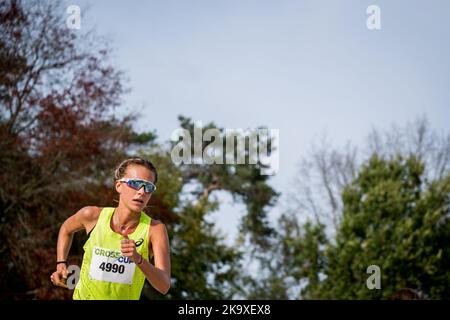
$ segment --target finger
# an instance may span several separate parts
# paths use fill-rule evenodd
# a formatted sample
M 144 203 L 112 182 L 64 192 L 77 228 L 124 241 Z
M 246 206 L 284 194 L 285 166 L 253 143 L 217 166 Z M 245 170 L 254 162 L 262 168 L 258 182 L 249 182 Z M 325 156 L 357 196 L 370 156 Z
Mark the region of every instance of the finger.
M 128 245 L 123 245 L 122 244 L 121 249 L 135 249 L 136 247 L 136 246 L 132 244 L 126 244 Z
M 129 258 L 133 256 L 133 253 L 129 252 L 131 253 L 122 253 L 123 258 L 124 257 L 128 257 Z
M 121 243 L 121 247 L 135 247 L 135 243 L 133 242 L 130 242 L 126 243 Z
M 127 232 L 125 230 L 122 232 L 122 236 L 126 239 L 129 239 L 128 236 Z
M 65 288 L 68 288 L 66 284 L 60 280 L 58 273 L 57 274 L 56 272 L 52 274 L 50 278 L 53 285 Z
M 124 253 L 131 253 L 135 251 L 137 250 L 135 250 L 130 248 L 126 248 L 121 250 L 123 254 Z
M 56 272 L 52 274 L 53 278 L 53 279 L 56 285 L 60 280 L 59 274 L 60 273 Z

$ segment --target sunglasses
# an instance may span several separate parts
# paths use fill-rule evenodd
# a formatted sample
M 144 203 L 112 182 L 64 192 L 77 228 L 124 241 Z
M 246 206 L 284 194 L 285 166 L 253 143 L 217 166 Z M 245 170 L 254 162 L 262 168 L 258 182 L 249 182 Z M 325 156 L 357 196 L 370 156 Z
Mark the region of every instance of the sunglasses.
M 144 188 L 144 192 L 148 194 L 155 192 L 156 188 L 156 186 L 152 183 L 148 181 L 144 180 L 136 179 L 128 179 L 124 178 L 117 181 L 122 182 L 124 182 L 130 187 L 136 190 L 140 190 L 143 186 Z

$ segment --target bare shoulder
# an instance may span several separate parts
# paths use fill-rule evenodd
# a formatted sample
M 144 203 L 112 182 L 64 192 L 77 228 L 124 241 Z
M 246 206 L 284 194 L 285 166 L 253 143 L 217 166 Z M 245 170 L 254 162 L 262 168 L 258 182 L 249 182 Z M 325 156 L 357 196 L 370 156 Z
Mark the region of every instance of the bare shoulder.
M 98 220 L 102 208 L 97 207 L 93 206 L 86 206 L 77 211 L 75 214 L 66 219 L 62 226 L 71 232 L 76 232 L 85 228 L 87 233 L 94 227 Z
M 150 227 L 150 237 L 153 239 L 157 238 L 166 237 L 167 233 L 167 231 L 166 227 L 164 223 L 158 220 L 154 219 L 152 219 Z
M 158 226 L 165 226 L 164 223 L 159 220 L 153 219 L 151 221 L 151 227 Z
M 94 206 L 86 206 L 79 210 L 76 214 L 79 218 L 82 221 L 88 223 L 96 222 L 97 221 L 102 210 L 102 208 Z
M 164 256 L 166 258 L 168 257 L 170 249 L 168 232 L 164 223 L 158 220 L 152 219 L 149 232 L 149 247 L 150 255 L 155 255 L 155 259 L 158 257 Z
M 84 227 L 87 235 L 94 228 L 97 223 L 99 217 L 102 210 L 102 208 L 94 206 L 86 206 L 79 210 L 76 215 L 79 215 L 79 220 L 80 222 Z

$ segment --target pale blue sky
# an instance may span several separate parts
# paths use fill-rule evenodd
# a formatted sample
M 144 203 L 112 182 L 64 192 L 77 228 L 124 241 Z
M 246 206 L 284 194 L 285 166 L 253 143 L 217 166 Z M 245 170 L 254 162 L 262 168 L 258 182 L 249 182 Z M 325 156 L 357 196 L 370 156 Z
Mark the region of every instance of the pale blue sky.
M 372 127 L 385 128 L 394 123 L 401 125 L 425 114 L 434 130 L 449 132 L 447 123 L 450 118 L 450 44 L 449 1 L 363 0 L 296 1 L 254 0 L 148 1 L 74 0 L 67 3 L 91 7 L 88 13 L 82 12 L 82 29 L 94 26 L 100 35 L 110 35 L 116 65 L 126 72 L 132 92 L 125 97 L 125 107 L 141 111 L 142 117 L 136 125 L 141 130 L 155 130 L 164 142 L 177 127 L 177 115 L 182 114 L 204 123 L 212 121 L 225 128 L 255 128 L 261 124 L 280 131 L 280 170 L 270 183 L 279 191 L 286 194 L 296 173 L 296 164 L 314 140 L 326 132 L 334 144 L 341 145 L 349 141 L 359 145 Z M 226 233 L 234 236 L 237 218 L 243 211 L 243 207 L 227 204 L 214 217 Z M 373 3 L 381 8 L 381 30 L 371 31 L 366 28 L 366 8 Z

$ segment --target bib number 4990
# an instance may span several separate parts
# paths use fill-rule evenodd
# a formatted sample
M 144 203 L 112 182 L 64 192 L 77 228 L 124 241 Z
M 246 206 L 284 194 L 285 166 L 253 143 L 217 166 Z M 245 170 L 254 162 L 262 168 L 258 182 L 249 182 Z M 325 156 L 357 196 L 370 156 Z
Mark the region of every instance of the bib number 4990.
M 125 270 L 125 266 L 124 265 L 120 265 L 113 263 L 108 263 L 102 262 L 99 267 L 102 271 L 111 272 L 116 273 L 123 274 Z
M 114 283 L 125 284 L 132 284 L 133 279 L 136 267 L 135 263 L 127 257 L 122 256 L 120 251 L 111 249 L 97 247 L 95 246 L 92 251 L 92 255 L 89 272 L 90 278 L 95 280 Z

